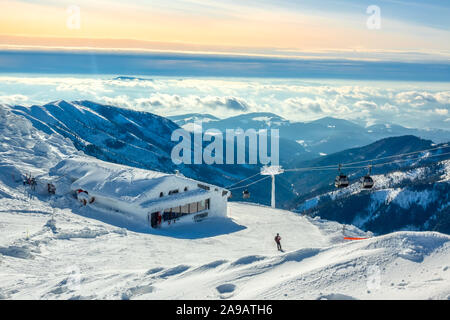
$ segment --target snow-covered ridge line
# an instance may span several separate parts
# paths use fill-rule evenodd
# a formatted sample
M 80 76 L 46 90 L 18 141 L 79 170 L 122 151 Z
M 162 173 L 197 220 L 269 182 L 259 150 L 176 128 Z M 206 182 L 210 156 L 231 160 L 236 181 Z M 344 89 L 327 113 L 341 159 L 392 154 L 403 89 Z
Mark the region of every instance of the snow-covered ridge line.
M 30 173 L 34 176 L 46 175 L 49 169 L 61 160 L 73 155 L 78 155 L 83 154 L 76 150 L 70 140 L 65 138 L 58 134 L 47 134 L 34 128 L 30 121 L 13 113 L 9 106 L 4 105 L 0 107 L 0 135 L 2 138 L 0 141 L 0 165 L 7 167 L 12 171 L 8 172 L 15 177 L 7 177 L 8 173 L 4 170 L 0 171 L 3 176 L 5 182 L 9 185 L 16 180 L 21 180 L 20 174 Z

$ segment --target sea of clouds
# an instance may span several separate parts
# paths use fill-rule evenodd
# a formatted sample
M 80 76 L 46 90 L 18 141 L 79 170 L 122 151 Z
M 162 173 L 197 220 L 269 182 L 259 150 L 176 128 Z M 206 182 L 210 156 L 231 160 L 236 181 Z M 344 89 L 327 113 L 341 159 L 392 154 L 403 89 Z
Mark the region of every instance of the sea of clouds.
M 383 81 L 280 79 L 209 78 L 147 77 L 142 78 L 107 76 L 78 76 L 70 75 L 50 76 L 34 75 L 8 76 L 0 76 L 0 104 L 26 105 L 43 104 L 57 100 L 89 100 L 120 107 L 152 112 L 164 116 L 188 113 L 209 113 L 221 118 L 249 112 L 272 112 L 292 121 L 307 121 L 329 116 L 358 121 L 364 124 L 385 123 L 394 123 L 409 127 L 450 129 L 450 84 L 435 82 L 405 82 Z

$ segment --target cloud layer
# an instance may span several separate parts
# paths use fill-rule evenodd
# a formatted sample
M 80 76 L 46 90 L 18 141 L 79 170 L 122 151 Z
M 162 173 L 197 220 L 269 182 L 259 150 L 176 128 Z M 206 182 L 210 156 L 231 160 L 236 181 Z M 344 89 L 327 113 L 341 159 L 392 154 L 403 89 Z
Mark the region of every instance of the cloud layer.
M 53 77 L 5 77 L 0 77 L 0 103 L 29 105 L 34 104 L 42 104 L 59 99 L 72 100 L 92 100 L 121 107 L 147 111 L 166 116 L 187 113 L 208 113 L 221 117 L 225 117 L 248 112 L 273 112 L 293 121 L 306 121 L 328 116 L 360 121 L 366 124 L 381 122 L 397 123 L 409 127 L 448 129 L 450 105 L 450 87 L 448 83 L 407 83 L 393 82 L 333 81 L 278 79 L 255 79 L 155 78 L 125 78 Z

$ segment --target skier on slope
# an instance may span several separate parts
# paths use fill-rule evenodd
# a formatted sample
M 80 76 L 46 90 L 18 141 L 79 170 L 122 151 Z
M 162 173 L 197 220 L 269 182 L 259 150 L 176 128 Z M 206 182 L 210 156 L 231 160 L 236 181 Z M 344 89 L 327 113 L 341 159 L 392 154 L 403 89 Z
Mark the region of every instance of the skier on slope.
M 281 242 L 280 243 L 281 239 L 281 238 L 278 232 L 276 236 L 275 238 L 276 239 L 274 239 L 277 244 L 277 247 L 279 251 L 282 251 Z

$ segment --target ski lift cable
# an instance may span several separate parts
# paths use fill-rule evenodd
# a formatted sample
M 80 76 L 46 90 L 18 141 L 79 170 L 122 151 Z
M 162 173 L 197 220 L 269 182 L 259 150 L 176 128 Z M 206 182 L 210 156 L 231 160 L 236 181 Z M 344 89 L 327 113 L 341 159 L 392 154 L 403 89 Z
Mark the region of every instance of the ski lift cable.
M 432 151 L 441 149 L 450 148 L 450 146 L 446 145 L 444 146 L 442 146 L 434 148 L 417 151 L 406 153 L 394 155 L 383 157 L 377 158 L 375 159 L 363 160 L 355 162 L 348 163 L 342 164 L 343 167 L 347 165 L 357 164 L 367 162 L 382 160 L 392 158 L 399 157 L 403 156 L 416 154 L 424 152 Z
M 323 167 L 311 167 L 286 169 L 283 171 L 299 171 L 306 170 L 310 171 L 331 170 L 336 170 L 336 166 L 332 167 L 325 166 Z M 390 164 L 395 163 L 410 161 L 425 159 L 421 157 L 415 157 L 417 158 L 401 159 L 395 160 L 382 163 L 375 164 L 371 164 L 372 167 L 376 167 Z M 368 168 L 368 164 L 363 166 L 354 166 L 342 167 L 345 169 L 359 169 Z M 442 156 L 450 154 L 450 152 L 446 152 L 446 153 L 437 154 L 428 156 L 427 158 L 436 157 Z
M 444 153 L 431 155 L 425 158 L 421 157 L 419 157 L 408 159 L 402 159 L 394 160 L 389 162 L 378 164 L 373 164 L 372 167 L 385 165 L 386 164 L 396 163 L 401 162 L 412 161 L 416 160 L 420 160 L 434 157 L 438 157 L 446 155 L 450 155 L 450 152 L 448 152 Z M 364 166 L 365 169 L 368 166 Z
M 424 152 L 441 149 L 450 148 L 450 146 L 441 146 L 441 147 L 411 152 L 406 153 L 402 153 L 390 156 L 380 158 L 364 160 L 340 164 L 342 169 L 350 168 L 352 167 L 345 167 L 349 165 L 362 163 L 367 162 L 371 162 L 381 160 L 398 157 L 415 154 L 419 153 Z M 325 169 L 323 168 L 335 169 L 340 165 L 338 164 L 335 164 L 331 165 L 322 166 L 314 167 L 308 167 L 296 168 L 286 169 L 283 171 L 311 170 L 316 169 Z M 447 153 L 440 153 L 442 154 L 438 154 L 429 156 L 429 157 L 434 156 L 438 156 L 446 154 Z M 376 164 L 371 165 L 375 167 Z M 367 168 L 368 165 L 363 166 Z M 408 160 L 412 160 L 410 159 L 405 159 Z
M 336 170 L 336 167 L 318 167 L 314 168 L 303 168 L 285 169 L 285 171 L 299 171 L 306 170 L 311 171 L 332 170 Z M 424 158 L 418 157 L 417 158 L 403 159 L 395 160 L 387 162 L 377 164 L 373 164 L 370 166 L 374 167 L 381 166 L 389 164 L 402 162 L 418 160 L 423 159 Z M 366 168 L 369 166 L 365 165 L 363 166 L 353 166 L 345 167 L 345 169 L 361 169 Z M 428 156 L 427 158 L 442 156 L 450 154 L 450 152 L 446 152 L 448 153 L 437 154 Z
M 225 188 L 225 189 L 229 189 L 229 188 L 239 184 L 244 181 L 248 180 L 258 175 L 260 175 L 260 172 L 257 173 L 249 177 L 243 179 L 226 187 Z
M 324 167 L 310 167 L 302 168 L 286 169 L 283 171 L 296 171 L 307 170 L 311 171 L 332 170 L 336 170 L 336 167 L 322 166 Z M 371 164 L 372 167 L 378 167 L 390 164 L 402 162 L 418 160 L 423 159 L 422 157 L 415 157 L 417 158 L 403 159 L 395 160 L 377 164 Z M 231 188 L 227 187 L 226 189 L 231 190 L 239 189 L 248 187 L 270 177 L 269 175 L 258 180 L 243 186 L 240 186 Z M 345 169 L 363 169 L 369 167 L 366 165 L 362 166 L 355 166 L 345 167 Z M 437 154 L 428 156 L 427 158 L 442 156 L 446 155 L 450 155 L 450 151 L 445 153 Z M 258 173 L 242 180 L 230 186 L 235 185 L 254 177 L 260 174 Z M 419 152 L 424 152 L 427 150 L 423 150 Z M 414 153 L 419 153 L 418 151 Z M 369 161 L 371 160 L 366 160 Z
M 243 186 L 236 187 L 232 188 L 226 188 L 229 190 L 233 190 L 238 189 L 245 188 L 249 186 L 257 183 L 263 180 L 270 178 L 272 176 L 264 176 L 264 177 L 258 180 Z
M 392 158 L 404 156 L 409 155 L 441 149 L 450 148 L 447 144 L 444 146 L 437 147 L 435 148 L 425 149 L 423 150 L 406 153 L 389 156 L 372 159 L 363 160 L 354 162 L 346 163 L 341 164 L 341 168 L 346 168 L 346 166 L 350 165 L 376 161 Z M 334 169 L 340 165 L 338 164 L 332 164 L 334 165 L 329 165 L 313 167 L 306 167 L 289 169 L 285 169 L 285 171 L 294 171 L 297 169 L 307 170 L 318 169 L 327 168 Z
M 342 164 L 342 168 L 345 168 L 345 166 L 362 163 L 383 160 L 393 158 L 401 157 L 415 154 L 425 152 L 437 150 L 442 149 L 450 148 L 450 146 L 446 144 L 446 145 L 434 148 L 404 153 L 395 154 L 395 155 L 378 158 L 365 160 L 358 161 L 345 163 Z M 335 167 L 339 165 L 334 164 L 336 165 L 328 165 L 323 167 Z
M 402 162 L 412 161 L 417 160 L 421 160 L 425 158 L 419 157 L 415 157 L 417 158 L 401 159 L 395 160 L 387 162 L 376 164 L 369 165 L 372 167 L 382 166 L 385 165 Z M 436 157 L 447 155 L 450 155 L 450 152 L 446 152 L 446 153 L 437 154 L 428 156 L 427 158 Z M 348 168 L 366 168 L 369 166 L 360 166 L 358 167 L 345 167 Z

